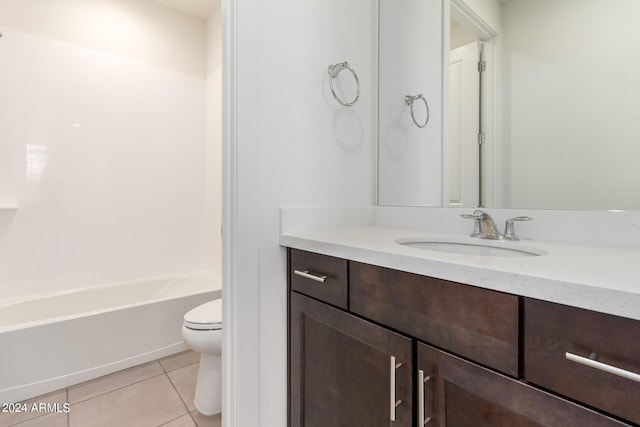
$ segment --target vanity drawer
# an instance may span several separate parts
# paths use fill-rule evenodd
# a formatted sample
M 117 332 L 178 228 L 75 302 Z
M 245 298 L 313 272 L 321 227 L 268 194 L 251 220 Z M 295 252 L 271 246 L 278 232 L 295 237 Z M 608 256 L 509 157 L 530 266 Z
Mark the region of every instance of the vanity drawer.
M 467 358 L 512 376 L 517 376 L 519 369 L 518 345 L 519 341 L 519 298 L 508 294 L 366 264 L 350 262 L 350 311 L 408 334 L 437 347 Z
M 301 293 L 344 309 L 348 309 L 348 262 L 343 259 L 294 249 L 290 251 L 290 277 L 291 289 Z
M 640 383 L 624 377 L 624 372 L 607 372 L 608 367 L 615 367 L 636 375 L 636 380 L 640 380 L 640 322 L 629 319 L 532 299 L 526 299 L 524 315 L 525 356 L 524 371 L 526 380 L 635 423 L 640 423 Z M 581 363 L 591 358 L 599 363 L 595 366 L 587 366 Z

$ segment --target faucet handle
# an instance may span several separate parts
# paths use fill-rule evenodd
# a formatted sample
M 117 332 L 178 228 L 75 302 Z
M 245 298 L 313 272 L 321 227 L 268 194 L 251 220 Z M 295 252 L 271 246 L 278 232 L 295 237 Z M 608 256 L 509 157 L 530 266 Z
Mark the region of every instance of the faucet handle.
M 484 212 L 481 210 L 476 210 L 472 213 L 474 214 L 463 214 L 459 215 L 463 218 L 472 219 L 481 219 Z
M 474 228 L 473 233 L 469 236 L 473 237 L 476 237 L 480 235 L 482 230 L 482 221 L 483 213 L 481 210 L 477 210 L 472 214 L 461 214 L 460 217 L 467 219 L 473 219 L 475 220 L 474 224 Z
M 529 221 L 534 218 L 527 216 L 519 216 L 517 217 L 511 218 L 506 221 L 504 236 L 505 241 L 506 240 L 516 241 L 521 240 L 515 235 L 514 221 Z

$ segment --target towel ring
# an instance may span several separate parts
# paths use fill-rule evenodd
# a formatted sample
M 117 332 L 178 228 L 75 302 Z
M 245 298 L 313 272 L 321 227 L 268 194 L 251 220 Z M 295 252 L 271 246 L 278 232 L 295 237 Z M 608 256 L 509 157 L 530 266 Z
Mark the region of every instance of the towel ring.
M 416 126 L 420 128 L 424 128 L 427 124 L 429 122 L 430 114 L 428 103 L 426 99 L 424 98 L 423 94 L 419 94 L 415 96 L 407 95 L 405 97 L 405 103 L 410 106 L 411 115 L 412 119 Z M 416 119 L 414 113 L 414 102 L 420 98 L 424 103 L 426 108 L 427 114 L 426 120 L 425 120 L 424 124 L 419 124 Z
M 329 82 L 332 93 L 337 102 L 344 106 L 350 106 L 354 105 L 357 101 L 359 97 L 360 93 L 360 84 L 359 79 L 354 69 L 346 61 L 333 65 L 329 65 L 328 69 L 328 73 L 330 77 Z M 350 102 L 343 101 L 336 93 L 333 85 L 333 81 L 342 70 L 346 69 L 349 70 L 353 76 L 356 82 L 357 86 L 357 92 L 355 98 Z

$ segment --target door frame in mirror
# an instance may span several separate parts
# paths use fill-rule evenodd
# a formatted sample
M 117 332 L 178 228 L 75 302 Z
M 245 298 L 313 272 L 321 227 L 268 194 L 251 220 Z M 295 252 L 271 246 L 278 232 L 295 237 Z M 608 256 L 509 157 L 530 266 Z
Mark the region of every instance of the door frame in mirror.
M 475 1 L 480 5 L 485 3 L 487 11 L 482 14 L 470 5 L 468 0 L 450 0 L 450 18 L 456 21 L 474 34 L 481 41 L 483 60 L 486 64 L 486 68 L 482 75 L 482 87 L 483 95 L 481 99 L 481 124 L 485 137 L 482 146 L 481 165 L 482 201 L 484 206 L 497 207 L 504 207 L 502 182 L 503 182 L 505 163 L 502 154 L 502 137 L 500 129 L 499 117 L 501 117 L 500 88 L 499 81 L 500 77 L 500 67 L 495 66 L 500 63 L 500 30 L 490 20 L 491 6 L 496 0 Z M 444 46 L 448 56 L 449 48 L 450 33 L 447 29 Z M 443 201 L 443 206 L 449 204 Z M 444 99 L 448 103 L 448 96 Z

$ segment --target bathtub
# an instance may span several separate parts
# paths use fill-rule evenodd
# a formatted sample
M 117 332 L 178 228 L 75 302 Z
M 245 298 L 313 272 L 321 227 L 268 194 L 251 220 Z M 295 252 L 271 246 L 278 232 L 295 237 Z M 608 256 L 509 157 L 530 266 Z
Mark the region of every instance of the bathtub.
M 221 279 L 210 272 L 194 272 L 186 274 L 151 278 L 98 286 L 60 293 L 0 302 L 0 403 L 17 402 L 178 352 L 187 349 L 181 338 L 183 315 L 197 305 L 221 297 Z

